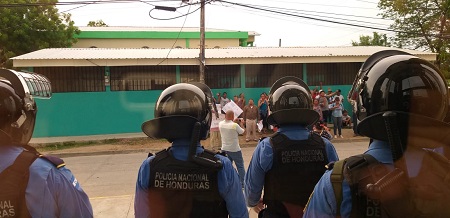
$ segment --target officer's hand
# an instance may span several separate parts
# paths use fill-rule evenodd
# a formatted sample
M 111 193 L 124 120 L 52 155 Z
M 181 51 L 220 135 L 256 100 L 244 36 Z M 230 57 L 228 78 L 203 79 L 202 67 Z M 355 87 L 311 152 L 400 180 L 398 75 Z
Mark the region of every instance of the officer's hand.
M 265 207 L 265 206 L 263 202 L 262 198 L 261 198 L 258 204 L 252 208 L 258 215 L 260 211 L 266 208 Z

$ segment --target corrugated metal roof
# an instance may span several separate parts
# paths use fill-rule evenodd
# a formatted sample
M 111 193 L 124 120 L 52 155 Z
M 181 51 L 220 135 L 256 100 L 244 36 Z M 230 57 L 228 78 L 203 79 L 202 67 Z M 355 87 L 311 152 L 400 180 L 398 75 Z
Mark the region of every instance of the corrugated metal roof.
M 180 48 L 174 49 L 165 48 L 151 49 L 104 48 L 52 48 L 50 49 L 44 49 L 22 55 L 12 58 L 14 60 L 83 60 L 87 59 L 94 60 L 102 60 L 147 59 L 197 59 L 199 55 L 199 49 L 184 49 Z M 376 46 L 351 46 L 347 47 L 245 47 L 223 48 L 205 49 L 205 55 L 206 59 L 264 58 L 283 58 L 306 57 L 320 57 L 324 58 L 341 57 L 367 57 L 376 52 L 383 50 L 396 48 L 391 48 Z M 407 52 L 411 54 L 423 57 L 428 60 L 435 60 L 436 54 L 434 53 L 402 49 L 396 49 Z
M 179 32 L 180 30 L 183 32 L 199 32 L 201 28 L 197 27 L 182 27 L 184 28 L 178 27 L 150 27 L 128 26 L 118 26 L 98 27 L 78 26 L 78 28 L 82 31 L 141 31 L 168 32 Z M 211 28 L 205 28 L 206 33 L 207 32 L 241 32 L 243 31 L 232 30 L 223 29 Z

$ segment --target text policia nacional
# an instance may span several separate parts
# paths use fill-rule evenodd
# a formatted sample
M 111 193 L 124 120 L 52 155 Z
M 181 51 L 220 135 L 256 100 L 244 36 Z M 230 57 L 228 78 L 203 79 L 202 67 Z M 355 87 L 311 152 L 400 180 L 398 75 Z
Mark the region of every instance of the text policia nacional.
M 296 163 L 313 162 L 324 161 L 325 158 L 323 153 L 322 150 L 318 149 L 313 149 L 309 150 L 300 150 L 282 151 L 281 154 L 281 159 L 283 164 L 286 163 Z

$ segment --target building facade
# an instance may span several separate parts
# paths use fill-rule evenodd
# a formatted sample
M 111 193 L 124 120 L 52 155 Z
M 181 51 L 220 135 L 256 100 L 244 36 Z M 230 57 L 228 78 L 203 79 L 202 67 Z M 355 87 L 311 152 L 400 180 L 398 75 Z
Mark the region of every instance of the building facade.
M 53 98 L 42 103 L 38 101 L 39 113 L 34 137 L 73 136 L 140 132 L 142 122 L 152 118 L 156 100 L 163 89 L 175 83 L 199 81 L 198 49 L 142 48 L 131 49 L 111 48 L 69 48 L 65 49 L 44 49 L 13 58 L 14 66 L 20 68 L 40 73 L 48 77 L 52 83 Z M 268 93 L 271 85 L 278 79 L 284 76 L 296 76 L 303 79 L 312 89 L 321 85 L 323 89 L 342 89 L 342 95 L 346 96 L 361 65 L 370 55 L 378 51 L 393 48 L 377 47 L 276 47 L 268 48 L 252 47 L 212 48 L 206 49 L 206 62 L 205 83 L 216 93 L 228 92 L 229 99 L 244 92 L 247 100 L 251 98 L 257 101 L 262 92 Z M 402 50 L 433 62 L 437 54 L 408 50 Z M 350 110 L 350 105 L 346 102 L 344 107 Z

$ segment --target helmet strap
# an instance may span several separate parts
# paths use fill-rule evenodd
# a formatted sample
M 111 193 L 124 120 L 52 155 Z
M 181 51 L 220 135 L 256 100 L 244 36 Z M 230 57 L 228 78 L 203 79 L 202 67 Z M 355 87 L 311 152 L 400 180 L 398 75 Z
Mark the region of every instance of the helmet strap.
M 23 124 L 27 118 L 27 117 L 23 110 L 21 110 L 22 115 L 14 122 L 10 125 L 15 128 L 20 128 Z

